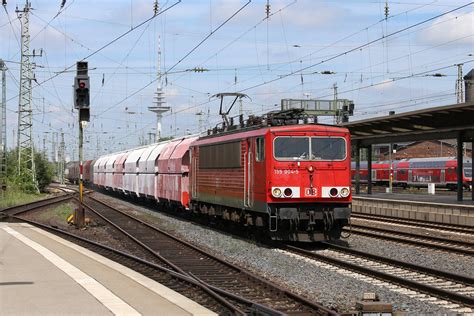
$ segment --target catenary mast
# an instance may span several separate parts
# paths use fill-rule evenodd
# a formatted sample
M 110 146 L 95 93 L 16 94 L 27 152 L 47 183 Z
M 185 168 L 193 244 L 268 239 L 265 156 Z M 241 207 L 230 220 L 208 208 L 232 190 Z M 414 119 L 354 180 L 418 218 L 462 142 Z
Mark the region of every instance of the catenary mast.
M 34 158 L 34 147 L 32 135 L 32 82 L 33 78 L 32 65 L 30 61 L 30 45 L 29 22 L 29 12 L 31 9 L 31 3 L 27 0 L 23 10 L 16 9 L 16 12 L 21 22 L 21 55 L 20 78 L 19 107 L 18 105 L 18 130 L 17 134 L 18 164 L 18 174 L 34 186 L 35 190 L 38 191 L 36 180 L 36 174 Z
M 2 81 L 2 95 L 0 107 L 0 191 L 6 188 L 6 157 L 7 137 L 6 132 L 7 134 L 6 123 L 6 72 L 7 68 L 3 60 L 0 59 L 0 69 Z

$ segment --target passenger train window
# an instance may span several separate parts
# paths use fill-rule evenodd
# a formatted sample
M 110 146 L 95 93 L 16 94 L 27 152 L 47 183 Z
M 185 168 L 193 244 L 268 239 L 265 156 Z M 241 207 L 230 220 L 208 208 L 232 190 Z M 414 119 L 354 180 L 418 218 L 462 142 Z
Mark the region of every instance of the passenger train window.
M 256 160 L 257 162 L 264 161 L 265 157 L 265 153 L 264 138 L 262 137 L 260 137 L 256 139 Z
M 468 178 L 472 177 L 472 168 L 464 168 L 464 171 L 465 177 L 470 177 Z

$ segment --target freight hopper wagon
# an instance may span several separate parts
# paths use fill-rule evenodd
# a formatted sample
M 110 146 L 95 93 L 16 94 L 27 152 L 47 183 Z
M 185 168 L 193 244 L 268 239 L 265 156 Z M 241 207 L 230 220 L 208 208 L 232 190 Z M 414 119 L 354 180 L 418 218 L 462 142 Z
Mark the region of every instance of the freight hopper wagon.
M 300 241 L 317 241 L 340 238 L 342 227 L 347 224 L 351 213 L 350 141 L 348 129 L 330 126 L 311 124 L 272 126 L 268 122 L 264 125 L 217 133 L 200 138 L 191 145 L 191 166 L 190 177 L 191 209 L 199 213 L 215 216 L 247 226 L 252 226 L 267 233 L 274 239 Z

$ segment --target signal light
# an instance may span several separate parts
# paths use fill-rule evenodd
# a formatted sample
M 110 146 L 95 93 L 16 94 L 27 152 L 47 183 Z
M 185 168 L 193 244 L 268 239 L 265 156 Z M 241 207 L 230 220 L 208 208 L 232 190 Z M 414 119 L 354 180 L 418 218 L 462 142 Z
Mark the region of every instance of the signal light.
M 331 195 L 329 196 L 336 197 L 338 193 L 338 192 L 337 188 L 331 188 L 329 194 Z
M 284 195 L 287 197 L 291 197 L 293 193 L 292 189 L 290 188 L 286 188 L 284 191 Z
M 86 85 L 85 82 L 80 82 L 79 84 L 79 88 L 84 89 Z

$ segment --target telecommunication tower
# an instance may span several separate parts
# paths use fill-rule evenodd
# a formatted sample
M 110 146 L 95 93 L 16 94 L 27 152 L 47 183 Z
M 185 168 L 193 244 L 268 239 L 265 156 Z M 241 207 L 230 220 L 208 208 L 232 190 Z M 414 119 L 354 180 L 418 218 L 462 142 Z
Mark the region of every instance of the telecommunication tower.
M 163 114 L 171 109 L 168 105 L 167 107 L 164 92 L 162 86 L 161 60 L 161 50 L 160 37 L 158 37 L 158 58 L 157 77 L 158 85 L 156 93 L 155 92 L 154 103 L 156 105 L 148 107 L 149 111 L 156 113 L 157 120 L 156 125 L 156 136 L 155 138 L 156 142 L 159 142 L 161 135 L 161 121 Z
M 27 0 L 23 10 L 15 9 L 21 24 L 21 55 L 20 78 L 20 89 L 19 96 L 18 119 L 17 145 L 18 153 L 18 174 L 22 176 L 35 187 L 36 191 L 38 191 L 34 158 L 34 147 L 32 135 L 32 109 L 31 105 L 32 95 L 32 82 L 33 78 L 32 65 L 30 61 L 30 48 L 29 19 L 29 12 L 31 9 L 31 3 Z
M 0 110 L 0 191 L 6 190 L 6 145 L 7 137 L 6 132 L 7 134 L 6 125 L 6 72 L 7 68 L 3 60 L 0 59 L 0 67 L 2 82 L 2 96 Z

